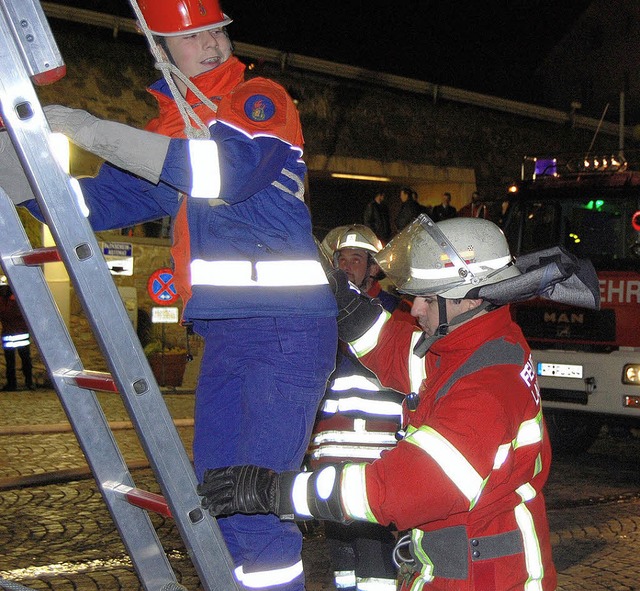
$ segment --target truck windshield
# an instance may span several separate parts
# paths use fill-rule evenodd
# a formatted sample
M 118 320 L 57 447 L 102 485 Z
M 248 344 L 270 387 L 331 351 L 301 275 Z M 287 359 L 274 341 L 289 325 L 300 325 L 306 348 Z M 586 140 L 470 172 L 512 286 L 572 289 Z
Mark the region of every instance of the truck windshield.
M 521 254 L 561 244 L 581 258 L 590 258 L 596 265 L 613 261 L 637 260 L 637 249 L 633 248 L 637 236 L 631 226 L 631 218 L 636 209 L 636 199 L 622 198 L 604 198 L 595 196 L 586 198 L 513 201 L 510 205 L 509 212 L 503 229 L 512 249 Z

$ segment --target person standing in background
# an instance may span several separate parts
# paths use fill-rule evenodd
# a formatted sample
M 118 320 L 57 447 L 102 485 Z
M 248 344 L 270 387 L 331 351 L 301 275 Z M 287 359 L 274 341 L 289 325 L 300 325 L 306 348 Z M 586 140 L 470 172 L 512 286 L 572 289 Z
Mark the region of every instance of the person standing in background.
M 364 212 L 363 219 L 364 225 L 372 229 L 380 240 L 386 243 L 391 238 L 391 228 L 388 208 L 385 202 L 386 196 L 383 191 L 378 191 L 373 198 L 367 205 Z
M 458 217 L 472 217 L 485 219 L 489 219 L 487 204 L 480 201 L 480 192 L 474 191 L 471 196 L 471 201 L 460 209 L 458 213 Z
M 6 376 L 7 382 L 1 390 L 7 392 L 18 391 L 16 365 L 16 350 L 21 358 L 21 368 L 24 378 L 25 390 L 35 390 L 32 375 L 32 363 L 30 347 L 30 338 L 29 329 L 9 285 L 2 282 L 0 286 L 0 321 L 2 325 L 2 343 L 6 365 Z
M 414 195 L 418 196 L 413 190 L 407 187 L 403 187 L 400 191 L 400 197 L 401 205 L 395 220 L 396 231 L 399 232 L 416 218 L 421 212 L 421 206 L 415 198 L 414 200 Z
M 416 202 L 420 214 L 425 214 L 431 216 L 432 212 L 432 206 L 426 205 L 421 204 L 420 202 L 418 193 L 416 191 L 412 191 L 412 195 L 411 196 L 413 201 Z
M 451 205 L 451 200 L 452 198 L 450 192 L 444 192 L 443 195 L 441 204 L 434 206 L 432 213 L 432 218 L 434 222 L 437 222 L 453 218 L 457 216 L 457 212 L 456 208 Z

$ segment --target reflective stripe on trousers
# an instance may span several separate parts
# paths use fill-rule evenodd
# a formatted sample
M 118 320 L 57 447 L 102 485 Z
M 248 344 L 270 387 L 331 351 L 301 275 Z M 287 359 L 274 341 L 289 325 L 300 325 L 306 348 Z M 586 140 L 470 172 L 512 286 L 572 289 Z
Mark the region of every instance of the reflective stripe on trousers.
M 262 589 L 285 584 L 293 581 L 302 575 L 303 571 L 302 561 L 299 561 L 292 566 L 274 569 L 245 573 L 242 566 L 237 567 L 234 572 L 238 581 L 248 588 L 253 589 Z
M 22 334 L 6 335 L 2 336 L 2 344 L 4 349 L 14 349 L 30 345 L 30 337 L 29 333 L 20 333 Z

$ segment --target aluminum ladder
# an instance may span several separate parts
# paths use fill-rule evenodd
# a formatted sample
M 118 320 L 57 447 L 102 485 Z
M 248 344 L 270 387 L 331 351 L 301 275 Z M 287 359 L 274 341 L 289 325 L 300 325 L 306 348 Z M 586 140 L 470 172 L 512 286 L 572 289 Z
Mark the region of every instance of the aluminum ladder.
M 32 84 L 52 83 L 64 75 L 65 66 L 38 0 L 0 0 L 0 108 L 5 124 L 57 248 L 33 249 L 15 208 L 5 191 L 0 188 L 0 262 L 23 312 L 59 398 L 144 588 L 148 591 L 169 591 L 182 590 L 146 510 L 155 511 L 173 517 L 205 591 L 232 591 L 241 589 L 233 576 L 233 564 L 216 521 L 201 509 L 195 474 L 91 228 L 81 210 L 73 180 L 56 161 L 51 149 L 51 132 Z M 41 266 L 52 261 L 63 261 L 111 373 L 102 373 L 85 370 L 47 284 Z M 135 485 L 97 399 L 96 391 L 119 392 L 163 495 L 139 490 Z

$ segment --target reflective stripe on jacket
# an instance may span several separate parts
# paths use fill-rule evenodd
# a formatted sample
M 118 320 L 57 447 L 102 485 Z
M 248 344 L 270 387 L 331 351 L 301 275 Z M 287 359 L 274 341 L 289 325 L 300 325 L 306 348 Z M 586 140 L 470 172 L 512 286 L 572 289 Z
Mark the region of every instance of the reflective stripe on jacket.
M 361 365 L 357 360 L 341 352 L 338 357 L 337 366 L 319 410 L 318 416 L 308 451 L 310 465 L 314 469 L 326 463 L 337 463 L 349 460 L 371 461 L 379 457 L 383 451 L 394 447 L 397 443 L 396 434 L 401 426 L 403 394 L 391 389 L 386 389 L 381 386 L 374 374 Z

